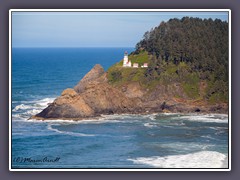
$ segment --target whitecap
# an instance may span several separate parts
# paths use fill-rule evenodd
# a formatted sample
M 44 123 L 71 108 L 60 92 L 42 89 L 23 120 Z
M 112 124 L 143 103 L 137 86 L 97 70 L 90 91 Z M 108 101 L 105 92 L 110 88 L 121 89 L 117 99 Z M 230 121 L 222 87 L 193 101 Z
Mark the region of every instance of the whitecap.
M 39 113 L 45 108 L 46 108 L 48 104 L 52 102 L 55 99 L 53 98 L 45 98 L 43 99 L 31 101 L 21 101 L 26 103 L 22 104 L 19 104 L 11 111 L 15 113 L 11 116 L 15 119 L 25 119 L 25 120 L 29 118 L 34 115 L 38 114 Z
M 178 119 L 191 121 L 204 122 L 208 122 L 223 123 L 228 123 L 228 116 L 222 116 L 218 115 L 217 117 L 213 114 L 209 114 L 205 115 L 188 115 L 184 116 L 176 117 L 173 119 Z
M 176 115 L 181 115 L 178 113 L 161 113 L 161 115 L 169 116 Z
M 45 98 L 43 99 L 31 101 L 22 101 L 21 100 L 22 104 L 16 106 L 13 110 L 13 111 L 24 110 L 33 108 L 37 108 L 42 109 L 46 107 L 47 107 L 48 104 L 54 101 L 55 98 Z
M 62 131 L 55 128 L 53 128 L 51 124 L 48 124 L 47 129 L 51 131 L 56 131 L 54 132 L 67 135 L 74 136 L 96 136 L 93 134 L 88 134 L 80 133 L 72 132 Z
M 143 118 L 146 118 L 152 120 L 156 120 L 156 115 L 158 114 L 151 114 L 147 115 L 142 115 Z
M 134 159 L 127 159 L 129 160 L 136 164 L 144 164 L 159 168 L 220 168 L 224 166 L 224 162 L 227 157 L 227 156 L 221 153 L 214 151 L 201 151 L 199 152 L 181 155 L 176 155 L 166 156 L 160 157 L 162 156 L 145 157 L 141 157 Z
M 36 109 L 33 109 L 29 110 L 24 113 L 22 114 L 24 115 L 30 116 L 29 115 L 31 116 L 39 113 L 40 112 L 42 111 L 37 109 Z
M 42 99 L 38 101 L 37 101 L 35 105 L 38 106 L 43 107 L 47 107 L 49 103 L 51 103 L 56 99 L 54 98 L 46 98 Z
M 15 112 L 19 110 L 24 110 L 32 108 L 34 106 L 24 105 L 26 104 L 22 104 L 18 105 L 11 111 Z
M 155 123 L 145 123 L 143 124 L 146 128 L 147 127 L 151 128 L 156 127 L 157 124 Z

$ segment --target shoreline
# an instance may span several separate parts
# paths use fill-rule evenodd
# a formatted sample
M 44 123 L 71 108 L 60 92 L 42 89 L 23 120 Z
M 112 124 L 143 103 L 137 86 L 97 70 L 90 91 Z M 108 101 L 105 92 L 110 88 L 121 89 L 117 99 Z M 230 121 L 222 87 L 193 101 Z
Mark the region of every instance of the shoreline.
M 160 84 L 150 91 L 147 89 L 142 87 L 139 82 L 130 81 L 118 87 L 111 84 L 108 75 L 108 71 L 106 72 L 100 64 L 96 64 L 79 82 L 74 88 L 68 88 L 62 91 L 61 95 L 58 97 L 44 109 L 39 113 L 29 118 L 31 119 L 44 120 L 54 119 L 79 120 L 92 118 L 96 119 L 103 115 L 122 114 L 126 113 L 131 114 L 167 113 L 224 113 L 228 114 L 229 110 L 228 102 L 215 103 L 211 103 L 203 99 L 189 98 L 187 96 L 184 98 L 176 98 L 175 89 L 179 94 L 182 90 L 178 88 L 181 85 L 172 83 L 170 87 L 165 85 Z
M 135 114 L 137 113 L 132 113 L 110 114 L 101 114 L 97 116 L 88 117 L 76 118 L 45 118 L 41 117 L 33 116 L 26 120 L 46 121 L 60 121 L 58 120 L 65 121 L 71 121 L 75 122 L 78 121 L 82 121 L 87 120 L 85 121 L 92 120 L 97 120 L 101 121 L 104 116 L 113 116 L 130 115 L 151 115 L 166 114 L 164 115 L 170 114 L 168 115 L 172 114 L 187 115 L 185 114 L 194 115 L 210 115 L 208 114 L 215 115 L 225 115 L 229 116 L 229 113 L 225 113 L 209 112 L 154 112 L 150 113 L 141 113 Z

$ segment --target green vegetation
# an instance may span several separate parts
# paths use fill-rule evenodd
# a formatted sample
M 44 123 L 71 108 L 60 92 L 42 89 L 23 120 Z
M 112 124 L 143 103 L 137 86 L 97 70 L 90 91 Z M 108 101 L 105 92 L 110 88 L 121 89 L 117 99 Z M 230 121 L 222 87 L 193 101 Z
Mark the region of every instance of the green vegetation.
M 228 94 L 228 82 L 226 82 L 222 80 L 217 80 L 215 81 L 208 81 L 208 88 L 206 90 L 206 96 L 209 101 L 209 102 L 215 104 L 213 103 L 224 102 L 228 102 L 228 96 L 225 95 Z
M 129 56 L 129 60 L 131 60 L 132 64 L 135 63 L 139 63 L 139 67 L 145 63 L 149 63 L 149 57 L 148 52 L 144 51 L 141 51 L 137 54 L 133 54 Z
M 142 40 L 136 45 L 136 49 L 129 57 L 132 63 L 139 63 L 140 67 L 144 62 L 148 63 L 148 68 L 122 68 L 122 61 L 109 68 L 108 73 L 108 78 L 112 84 L 119 85 L 131 81 L 138 81 L 143 87 L 152 89 L 159 84 L 168 85 L 174 83 L 180 84 L 185 94 L 192 99 L 203 99 L 208 101 L 211 103 L 228 102 L 228 67 L 229 63 L 228 54 L 228 23 L 220 20 L 204 19 L 185 17 L 181 19 L 171 19 L 167 22 L 161 22 L 160 25 L 145 33 Z M 201 87 L 201 82 L 205 82 L 206 87 Z
M 140 83 L 144 81 L 144 75 L 146 71 L 146 68 L 140 68 L 143 63 L 148 63 L 149 61 L 149 57 L 150 57 L 146 51 L 143 51 L 138 54 L 133 54 L 129 55 L 129 60 L 131 60 L 132 64 L 135 63 L 139 63 L 139 68 L 136 68 L 122 67 L 123 65 L 123 60 L 122 60 L 118 63 L 117 63 L 108 69 L 108 78 L 110 82 L 110 83 L 114 84 L 119 85 L 123 84 L 127 82 L 132 82 L 136 81 L 140 82 Z
M 195 73 L 191 73 L 193 74 L 188 74 L 190 75 L 186 76 L 185 82 L 183 84 L 183 88 L 186 93 L 189 97 L 194 98 L 194 99 L 199 98 L 199 76 Z

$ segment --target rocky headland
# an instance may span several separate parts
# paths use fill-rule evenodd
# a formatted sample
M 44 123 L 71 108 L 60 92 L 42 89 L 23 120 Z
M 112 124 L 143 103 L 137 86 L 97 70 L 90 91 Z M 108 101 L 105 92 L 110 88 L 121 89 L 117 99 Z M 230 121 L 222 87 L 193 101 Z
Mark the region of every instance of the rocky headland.
M 162 22 L 156 27 L 146 32 L 143 37 L 136 45 L 135 50 L 129 54 L 125 51 L 123 59 L 112 66 L 105 72 L 102 66 L 98 64 L 93 67 L 80 81 L 75 87 L 66 89 L 62 92 L 61 96 L 57 98 L 42 111 L 31 118 L 38 119 L 75 119 L 77 120 L 97 117 L 103 114 L 139 114 L 169 112 L 180 113 L 228 113 L 229 93 L 229 84 L 228 27 L 228 23 L 220 20 L 204 19 L 184 17 L 181 19 L 171 19 L 166 22 Z
M 30 117 L 33 119 L 45 120 L 46 119 L 69 119 L 78 120 L 97 117 L 103 114 L 105 115 L 110 114 L 121 114 L 125 113 L 132 114 L 160 113 L 163 112 L 186 113 L 228 113 L 228 105 L 225 103 L 216 104 L 212 105 L 203 100 L 198 100 L 190 99 L 184 95 L 184 92 L 180 85 L 176 83 L 170 83 L 167 85 L 158 84 L 155 88 L 150 90 L 141 86 L 139 82 L 129 82 L 116 86 L 110 83 L 107 74 L 101 65 L 97 64 L 88 72 L 74 88 L 68 88 L 63 91 L 62 94 L 51 103 L 42 111 L 34 116 Z M 181 94 L 183 98 L 176 98 L 176 94 Z

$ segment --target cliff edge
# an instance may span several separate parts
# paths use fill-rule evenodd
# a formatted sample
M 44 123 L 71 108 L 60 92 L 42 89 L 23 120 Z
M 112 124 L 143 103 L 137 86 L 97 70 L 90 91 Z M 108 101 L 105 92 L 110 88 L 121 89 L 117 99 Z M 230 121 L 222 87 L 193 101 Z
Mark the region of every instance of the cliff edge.
M 200 102 L 174 98 L 174 94 L 178 93 L 182 93 L 181 90 L 177 84 L 173 84 L 166 86 L 160 85 L 150 91 L 141 87 L 139 82 L 129 82 L 119 86 L 113 86 L 109 81 L 107 77 L 107 72 L 105 72 L 101 65 L 97 64 L 91 69 L 73 89 L 69 88 L 64 90 L 61 95 L 57 98 L 42 111 L 31 118 L 44 120 L 45 119 L 73 119 L 78 120 L 86 118 L 95 117 L 105 114 L 117 114 L 126 113 L 139 114 L 158 112 L 217 112 L 226 113 L 228 108 L 227 104 L 209 105 L 203 102 Z

